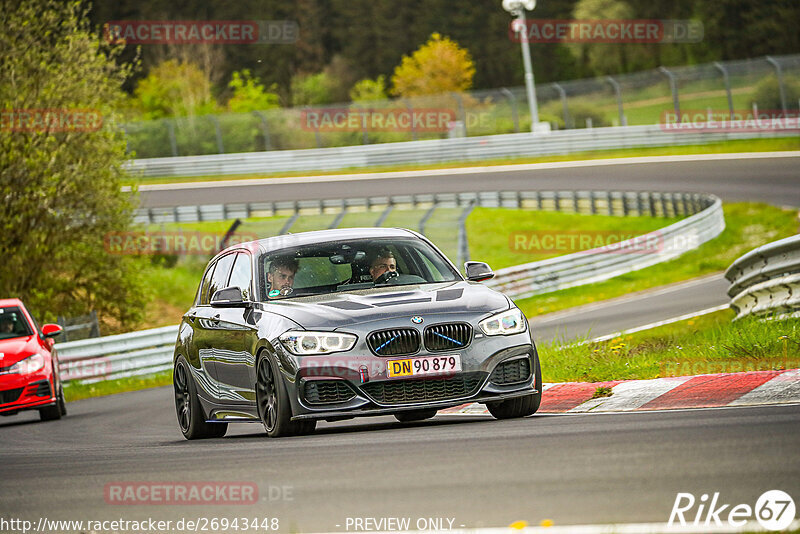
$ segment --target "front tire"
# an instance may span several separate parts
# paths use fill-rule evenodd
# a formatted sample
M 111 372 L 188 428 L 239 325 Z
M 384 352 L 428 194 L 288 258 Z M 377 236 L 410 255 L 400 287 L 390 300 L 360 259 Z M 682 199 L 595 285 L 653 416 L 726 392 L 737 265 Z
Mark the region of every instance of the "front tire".
M 40 421 L 49 421 L 58 420 L 66 413 L 62 413 L 61 406 L 62 401 L 63 403 L 63 392 L 60 390 L 56 397 L 56 402 L 52 405 L 44 407 L 39 409 Z
M 491 415 L 497 419 L 506 419 L 524 417 L 534 414 L 540 407 L 542 396 L 542 385 L 541 370 L 537 353 L 535 354 L 533 363 L 535 367 L 535 382 L 538 392 L 533 394 L 528 395 L 496 403 L 490 403 L 486 405 Z
M 227 423 L 207 423 L 197 395 L 196 388 L 189 369 L 189 365 L 183 356 L 179 356 L 175 365 L 173 377 L 173 382 L 177 415 L 179 426 L 185 438 L 191 440 L 195 439 L 216 438 L 224 436 L 227 430 Z
M 316 424 L 316 420 L 296 421 L 291 421 L 292 416 L 290 402 L 283 383 L 278 372 L 277 367 L 266 353 L 262 352 L 258 359 L 257 368 L 256 395 L 256 402 L 259 416 L 269 437 L 274 438 L 308 434 L 314 431 Z

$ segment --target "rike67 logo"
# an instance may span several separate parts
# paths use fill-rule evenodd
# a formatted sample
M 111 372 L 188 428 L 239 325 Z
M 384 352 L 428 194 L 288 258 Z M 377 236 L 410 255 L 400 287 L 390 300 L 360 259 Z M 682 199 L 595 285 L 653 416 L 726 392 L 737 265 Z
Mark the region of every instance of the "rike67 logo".
M 771 490 L 761 494 L 752 508 L 749 504 L 738 504 L 734 506 L 721 501 L 719 492 L 715 492 L 709 499 L 709 494 L 703 494 L 698 500 L 692 493 L 678 493 L 675 500 L 670 516 L 668 526 L 677 528 L 684 527 L 722 527 L 727 525 L 738 529 L 755 520 L 766 530 L 777 531 L 787 529 L 794 522 L 796 511 L 795 503 L 790 495 L 780 490 Z

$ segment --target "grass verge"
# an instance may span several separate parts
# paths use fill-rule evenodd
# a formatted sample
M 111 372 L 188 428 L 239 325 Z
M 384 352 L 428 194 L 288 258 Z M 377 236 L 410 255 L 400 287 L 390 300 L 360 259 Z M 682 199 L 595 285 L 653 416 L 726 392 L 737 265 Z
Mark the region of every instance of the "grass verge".
M 719 153 L 785 151 L 800 150 L 800 138 L 796 137 L 783 138 L 742 140 L 736 140 L 704 144 L 661 147 L 649 147 L 579 152 L 569 154 L 534 157 L 500 158 L 486 160 L 464 161 L 430 164 L 415 164 L 350 168 L 333 171 L 313 171 L 283 172 L 219 176 L 221 175 L 182 177 L 144 177 L 126 180 L 123 185 L 216 181 L 253 178 L 271 178 L 314 175 L 319 176 L 360 173 L 390 172 L 457 168 L 473 166 L 489 166 L 616 158 L 674 155 L 685 155 Z
M 74 382 L 64 383 L 64 393 L 66 402 L 70 402 L 86 398 L 103 396 L 112 394 L 139 390 L 168 385 L 172 384 L 172 369 L 150 375 L 129 377 L 88 384 Z
M 734 203 L 723 205 L 727 227 L 718 237 L 673 260 L 628 273 L 603 282 L 576 287 L 517 300 L 516 304 L 530 317 L 625 295 L 630 293 L 690 279 L 712 273 L 724 271 L 737 258 L 752 249 L 763 244 L 796 234 L 798 230 L 797 212 L 758 203 Z
M 634 379 L 651 379 L 663 377 L 761 370 L 800 368 L 800 318 L 777 321 L 763 321 L 748 317 L 732 323 L 734 313 L 731 309 L 714 313 L 597 343 L 571 342 L 565 345 L 558 341 L 538 346 L 543 373 L 543 381 L 553 383 L 574 381 L 587 382 Z

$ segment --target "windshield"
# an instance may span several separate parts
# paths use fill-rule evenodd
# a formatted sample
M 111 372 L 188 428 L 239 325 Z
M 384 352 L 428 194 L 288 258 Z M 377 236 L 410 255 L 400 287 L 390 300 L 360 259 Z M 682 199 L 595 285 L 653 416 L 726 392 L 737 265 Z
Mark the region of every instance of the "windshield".
M 422 240 L 409 238 L 384 238 L 335 241 L 284 249 L 261 256 L 260 263 L 262 300 L 270 300 L 366 289 L 378 287 L 445 282 L 459 280 L 460 276 L 438 251 Z
M 0 340 L 28 336 L 33 334 L 24 316 L 18 307 L 6 307 L 0 309 Z

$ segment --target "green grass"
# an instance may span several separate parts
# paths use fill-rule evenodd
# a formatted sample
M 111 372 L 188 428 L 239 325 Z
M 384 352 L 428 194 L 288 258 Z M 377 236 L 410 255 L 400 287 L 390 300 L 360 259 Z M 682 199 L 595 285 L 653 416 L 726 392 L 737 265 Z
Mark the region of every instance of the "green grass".
M 172 369 L 158 373 L 139 377 L 130 377 L 88 384 L 84 384 L 75 382 L 65 383 L 64 388 L 65 401 L 70 402 L 86 398 L 103 396 L 112 394 L 151 388 L 172 384 Z
M 313 175 L 317 176 L 359 173 L 388 172 L 459 168 L 467 166 L 489 166 L 554 162 L 597 159 L 669 155 L 684 155 L 720 153 L 756 152 L 800 150 L 800 137 L 740 140 L 694 145 L 621 149 L 579 152 L 570 154 L 535 157 L 502 158 L 474 161 L 466 161 L 432 164 L 416 164 L 385 166 L 375 166 L 367 168 L 351 168 L 334 171 L 310 171 L 265 173 L 241 175 L 176 177 L 142 177 L 137 179 L 132 176 L 123 185 L 191 182 L 206 181 L 221 181 L 235 179 L 284 177 Z
M 779 321 L 761 321 L 750 317 L 732 323 L 734 311 L 725 310 L 598 343 L 585 343 L 575 342 L 565 345 L 558 341 L 538 346 L 543 374 L 543 381 L 553 383 L 573 381 L 590 382 L 631 379 L 651 379 L 661 377 L 796 368 L 800 368 L 800 319 L 790 319 Z
M 581 236 L 605 238 L 612 236 L 624 237 L 643 234 L 657 230 L 680 220 L 680 218 L 624 217 L 510 209 L 476 208 L 467 219 L 467 231 L 471 258 L 478 261 L 486 261 L 494 270 L 540 260 L 577 251 L 570 246 L 558 250 L 541 253 L 537 245 L 549 237 L 568 239 L 572 236 Z
M 723 271 L 737 258 L 752 249 L 763 244 L 796 234 L 798 230 L 797 212 L 757 203 L 734 203 L 723 205 L 727 228 L 717 238 L 673 260 L 628 273 L 603 282 L 576 287 L 517 300 L 516 304 L 530 317 L 625 295 L 630 293 L 686 280 L 704 275 Z M 494 246 L 500 247 L 503 238 L 498 237 Z M 471 239 L 469 245 L 474 246 Z

